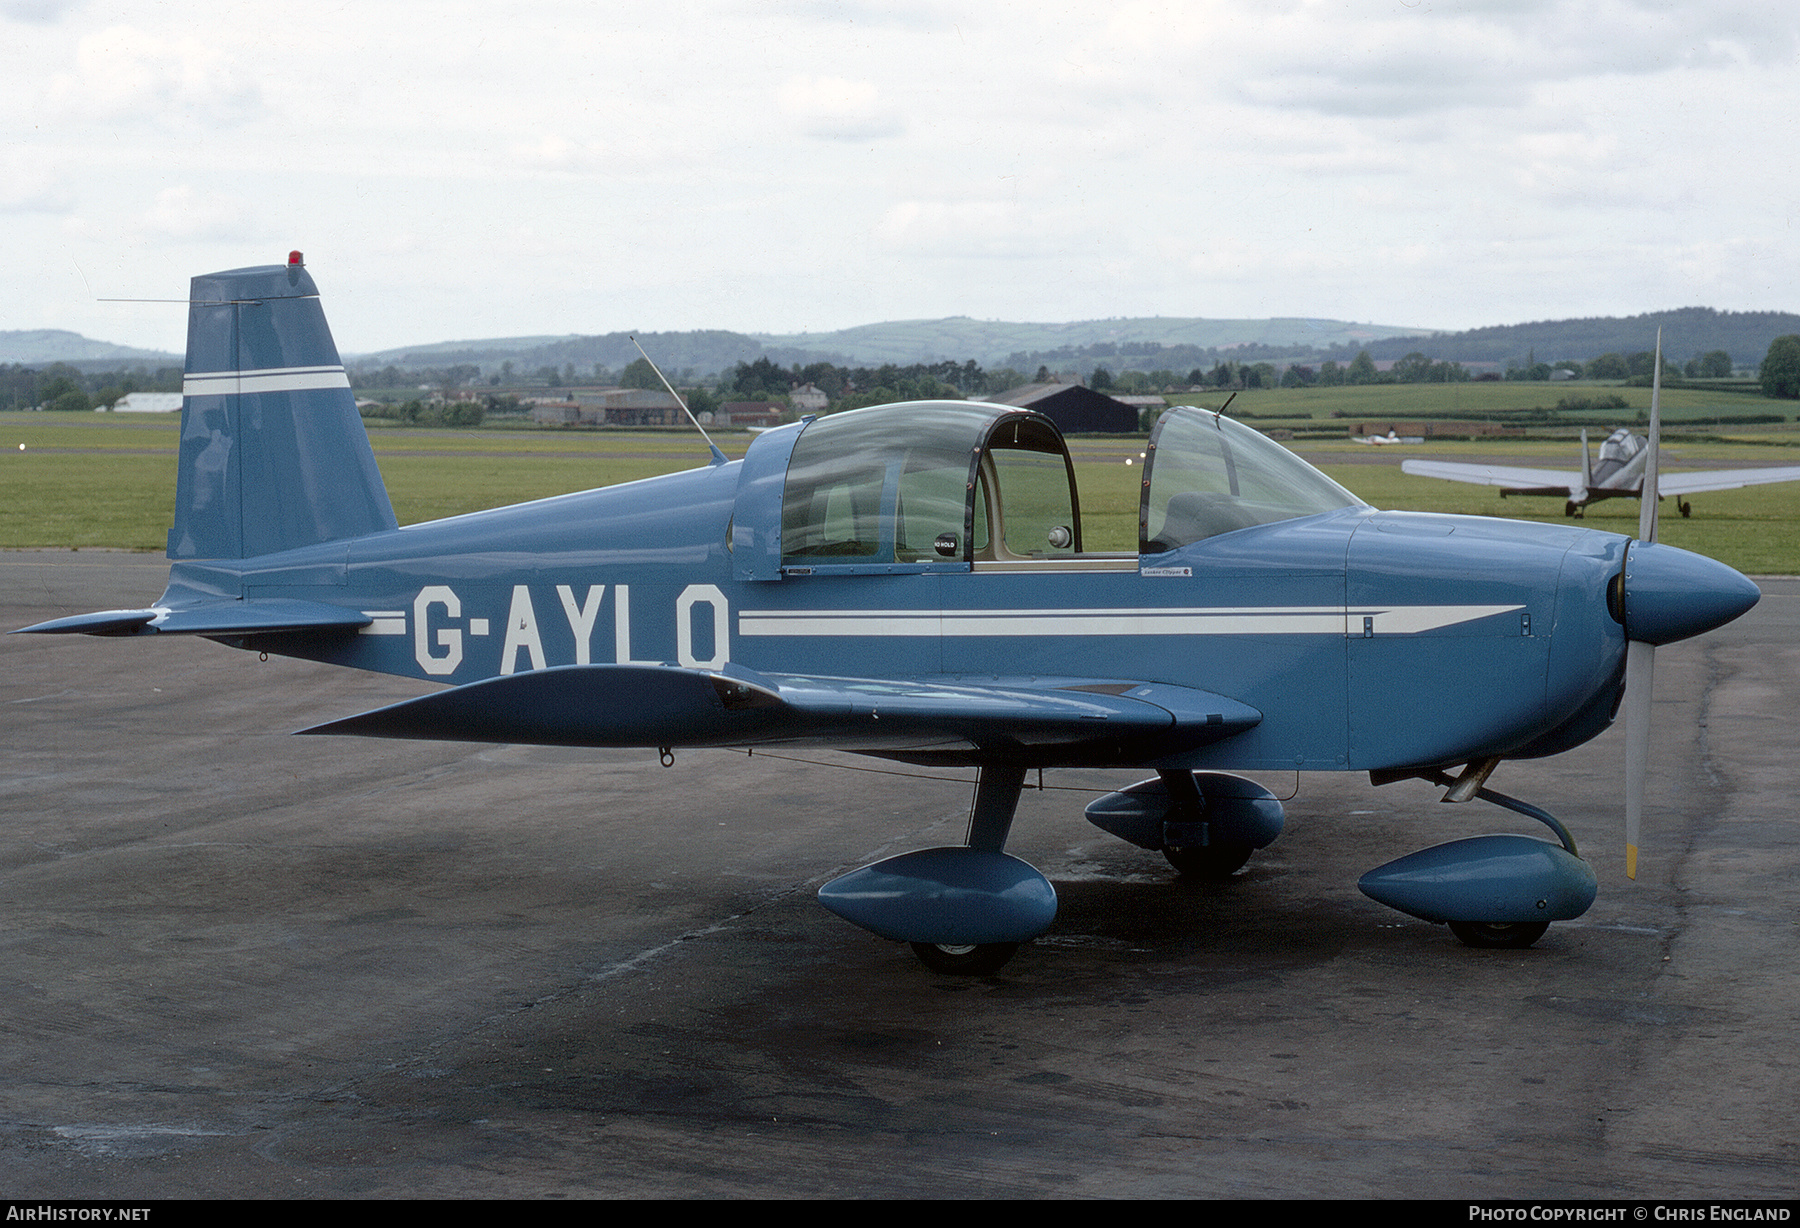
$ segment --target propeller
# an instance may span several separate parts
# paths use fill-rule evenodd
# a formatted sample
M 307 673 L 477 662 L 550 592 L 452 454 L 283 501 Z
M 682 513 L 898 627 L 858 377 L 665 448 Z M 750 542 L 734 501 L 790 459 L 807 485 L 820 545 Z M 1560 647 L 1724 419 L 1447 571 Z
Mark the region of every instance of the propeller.
M 1625 694 L 1626 740 L 1626 878 L 1636 879 L 1649 746 L 1650 721 L 1654 678 L 1655 644 L 1633 638 L 1627 645 Z M 1638 544 L 1630 547 L 1630 555 L 1656 542 L 1659 504 L 1658 479 L 1660 433 L 1661 331 L 1659 327 L 1655 351 L 1646 466 L 1642 483 Z
M 1701 555 L 1658 543 L 1660 435 L 1661 333 L 1659 328 L 1655 353 L 1649 428 L 1641 490 L 1638 540 L 1628 546 L 1622 580 L 1620 613 L 1627 641 L 1624 702 L 1626 737 L 1626 877 L 1636 879 L 1647 770 L 1656 647 L 1698 635 L 1732 621 L 1754 606 L 1762 594 L 1754 583 L 1730 567 Z

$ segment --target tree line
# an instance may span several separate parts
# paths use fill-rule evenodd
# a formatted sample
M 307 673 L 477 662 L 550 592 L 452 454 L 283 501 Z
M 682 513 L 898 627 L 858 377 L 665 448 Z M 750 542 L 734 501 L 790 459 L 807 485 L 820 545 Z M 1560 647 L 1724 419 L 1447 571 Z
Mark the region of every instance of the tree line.
M 903 400 L 958 399 L 1000 393 L 1024 384 L 1058 382 L 1061 376 L 1043 363 L 1030 375 L 1010 365 L 988 370 L 971 360 L 855 368 L 824 361 L 783 366 L 765 357 L 739 362 L 715 381 L 695 381 L 691 367 L 671 377 L 697 413 L 732 400 L 786 400 L 795 390 L 810 384 L 828 396 L 833 411 Z M 1328 358 L 1317 365 L 1219 358 L 1208 368 L 1114 371 L 1100 362 L 1086 369 L 1085 382 L 1097 391 L 1127 395 L 1199 388 L 1242 389 L 1467 381 L 1472 375 L 1461 363 L 1430 359 L 1423 350 L 1409 351 L 1384 371 L 1377 368 L 1369 346 L 1345 363 Z M 639 357 L 617 372 L 597 363 L 589 373 L 545 365 L 529 373 L 514 370 L 511 361 L 484 379 L 480 365 L 465 362 L 421 370 L 359 368 L 351 371 L 352 388 L 426 387 L 438 394 L 368 411 L 370 415 L 431 425 L 473 425 L 457 419 L 520 411 L 518 397 L 489 391 L 472 397 L 468 391 L 535 383 L 554 388 L 582 383 L 654 389 L 662 385 L 650 363 Z M 0 410 L 44 409 L 71 413 L 110 407 L 134 391 L 180 392 L 183 372 L 178 368 L 83 371 L 65 362 L 42 367 L 0 363 Z M 1507 369 L 1507 380 L 1548 381 L 1558 369 L 1587 380 L 1649 381 L 1655 362 L 1652 351 L 1608 352 L 1587 361 L 1527 362 Z M 1800 333 L 1775 337 L 1757 370 L 1764 396 L 1800 400 Z M 1727 350 L 1710 350 L 1679 365 L 1665 357 L 1663 378 L 1720 379 L 1731 376 L 1734 364 Z
M 109 409 L 132 392 L 181 392 L 183 370 L 175 367 L 162 368 L 152 373 L 138 368 L 84 372 L 67 363 L 54 363 L 40 369 L 20 364 L 0 364 L 0 409 L 25 410 L 39 408 L 64 412 L 82 412 L 98 408 Z

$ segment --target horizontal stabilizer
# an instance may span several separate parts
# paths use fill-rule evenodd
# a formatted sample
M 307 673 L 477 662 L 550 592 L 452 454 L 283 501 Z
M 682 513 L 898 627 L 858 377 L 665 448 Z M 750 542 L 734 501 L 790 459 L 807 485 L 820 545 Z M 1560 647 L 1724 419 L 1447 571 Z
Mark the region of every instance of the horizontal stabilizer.
M 353 630 L 370 625 L 372 619 L 358 610 L 295 599 L 265 599 L 250 601 L 225 601 L 178 609 L 164 608 L 106 611 L 57 619 L 18 629 L 16 633 L 115 635 L 188 634 L 211 636 L 299 631 Z
M 1166 684 L 1099 683 L 1074 680 L 967 683 L 930 680 L 882 680 L 763 675 L 734 666 L 725 674 L 664 666 L 589 665 L 561 667 L 487 679 L 300 731 L 422 739 L 606 747 L 740 746 L 803 743 L 884 754 L 977 762 L 1005 759 L 1034 762 L 1040 753 L 1133 762 L 1222 740 L 1260 723 L 1260 712 L 1224 697 Z
M 125 636 L 153 633 L 146 630 L 146 625 L 156 617 L 158 612 L 152 609 L 102 611 L 51 620 L 23 628 L 17 628 L 11 633 L 64 634 L 86 634 L 98 636 Z

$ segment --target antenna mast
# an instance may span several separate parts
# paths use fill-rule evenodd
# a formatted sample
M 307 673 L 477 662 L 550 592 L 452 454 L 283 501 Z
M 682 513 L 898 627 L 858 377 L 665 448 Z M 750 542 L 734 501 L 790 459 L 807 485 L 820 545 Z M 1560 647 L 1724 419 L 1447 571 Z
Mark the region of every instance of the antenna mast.
M 659 378 L 668 391 L 676 400 L 707 444 L 712 454 L 712 465 L 725 465 L 728 459 L 710 438 L 685 401 L 670 383 L 634 336 L 629 336 L 632 343 Z

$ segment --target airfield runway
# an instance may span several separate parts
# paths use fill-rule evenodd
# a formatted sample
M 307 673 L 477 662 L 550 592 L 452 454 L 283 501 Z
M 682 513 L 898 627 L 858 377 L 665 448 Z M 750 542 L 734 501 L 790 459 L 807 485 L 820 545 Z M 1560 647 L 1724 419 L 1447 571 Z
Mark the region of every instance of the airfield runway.
M 290 737 L 291 730 L 423 691 L 423 685 L 233 651 L 204 641 L 9 637 L 0 654 L 0 1191 L 12 1199 L 267 1196 L 1200 1196 L 1792 1198 L 1800 1188 L 1800 837 L 1794 696 L 1800 695 L 1800 581 L 1766 581 L 1764 602 L 1737 625 L 1658 653 L 1655 749 L 1641 880 L 1622 878 L 1621 731 L 1552 761 L 1504 765 L 1493 784 L 1568 821 L 1602 880 L 1597 905 L 1526 952 L 1479 952 L 1362 898 L 1354 881 L 1374 864 L 1445 838 L 1535 826 L 1479 803 L 1451 808 L 1420 782 L 1372 789 L 1361 775 L 1301 777 L 1285 836 L 1229 885 L 1193 886 L 1082 820 L 1083 792 L 1026 793 L 1010 848 L 1048 873 L 1063 903 L 1053 930 L 992 979 L 952 980 L 823 912 L 811 896 L 828 876 L 896 851 L 960 838 L 969 785 L 862 773 L 730 753 L 606 752 Z M 0 554 L 0 625 L 149 602 L 161 591 L 165 562 L 132 553 Z M 1063 771 L 1045 783 L 1104 791 L 1139 774 Z

